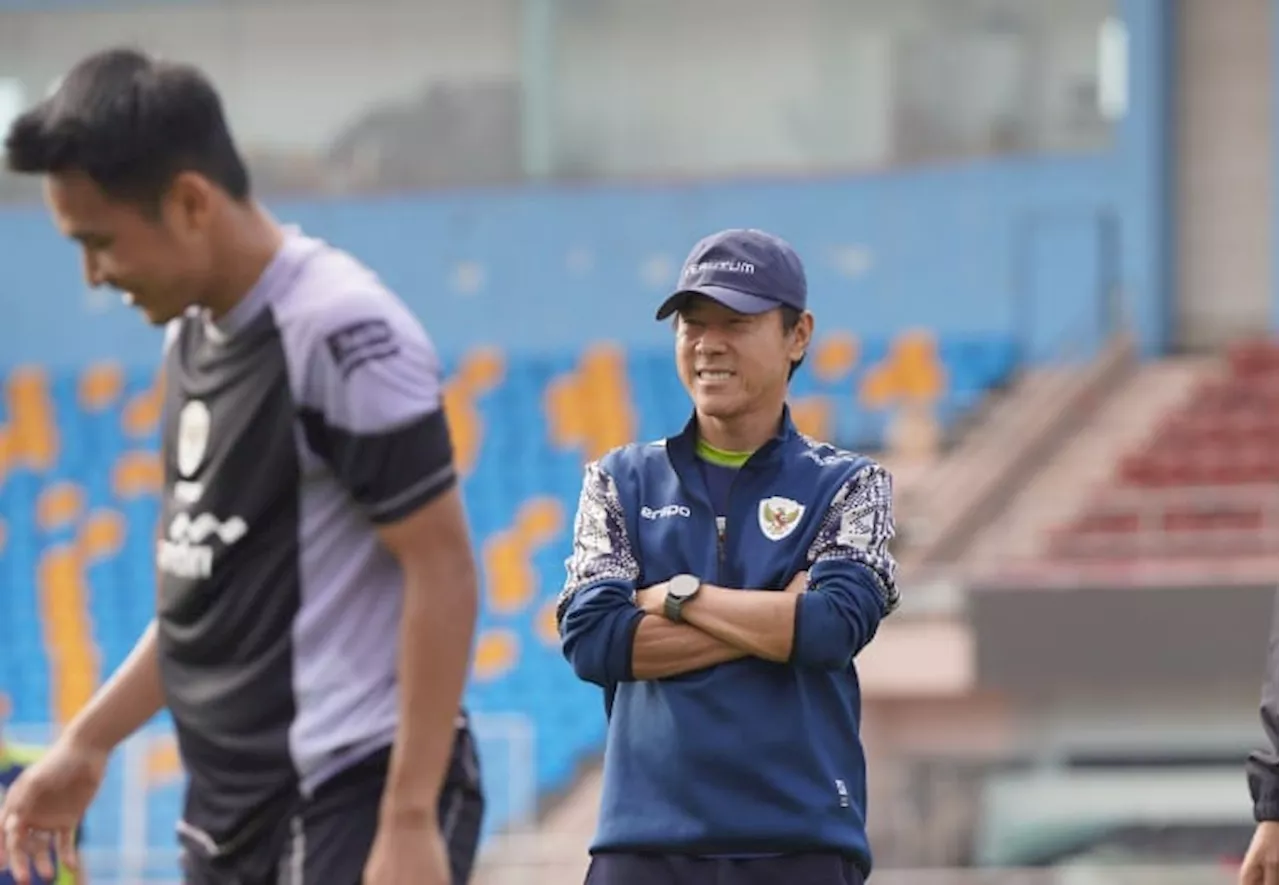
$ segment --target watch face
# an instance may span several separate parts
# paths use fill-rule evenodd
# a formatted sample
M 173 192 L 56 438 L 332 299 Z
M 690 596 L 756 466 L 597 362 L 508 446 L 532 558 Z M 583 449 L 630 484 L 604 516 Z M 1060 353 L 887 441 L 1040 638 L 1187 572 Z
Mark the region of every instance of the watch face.
M 700 585 L 700 581 L 694 576 L 686 574 L 674 576 L 669 582 L 668 589 L 672 596 L 679 599 L 684 599 L 693 595 L 698 589 Z

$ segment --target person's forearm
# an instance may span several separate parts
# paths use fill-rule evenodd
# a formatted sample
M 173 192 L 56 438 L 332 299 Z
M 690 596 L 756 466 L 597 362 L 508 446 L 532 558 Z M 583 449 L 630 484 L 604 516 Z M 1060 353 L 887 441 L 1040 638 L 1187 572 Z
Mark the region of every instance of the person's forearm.
M 777 662 L 786 662 L 790 659 L 794 637 L 797 595 L 778 591 L 726 589 L 712 585 L 703 585 L 697 596 L 684 605 L 682 612 L 683 620 L 715 638 L 750 655 Z
M 477 588 L 474 564 L 469 550 L 459 549 L 439 562 L 406 565 L 403 615 L 399 640 L 399 720 L 383 802 L 383 814 L 427 820 L 434 816 L 453 743 L 470 658 L 477 611 Z
M 632 659 L 632 672 L 634 679 L 642 681 L 660 679 L 692 672 L 745 657 L 747 653 L 689 624 L 674 624 L 656 615 L 645 615 L 637 628 L 633 644 Z
M 162 709 L 164 702 L 159 666 L 156 622 L 152 621 L 127 658 L 68 725 L 67 734 L 76 741 L 108 753 L 140 728 Z

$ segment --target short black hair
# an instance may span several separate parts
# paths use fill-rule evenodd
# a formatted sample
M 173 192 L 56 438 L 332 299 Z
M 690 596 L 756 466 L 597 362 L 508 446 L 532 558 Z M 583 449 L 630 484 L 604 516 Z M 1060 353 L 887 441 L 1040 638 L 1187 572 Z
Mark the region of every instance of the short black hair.
M 95 53 L 76 64 L 53 94 L 15 119 L 4 141 L 7 168 L 16 173 L 43 174 L 77 171 L 85 174 L 110 197 L 156 207 L 178 173 L 197 172 L 239 201 L 249 197 L 249 175 L 226 124 L 221 99 L 209 79 L 193 66 L 157 60 L 135 49 L 117 48 Z

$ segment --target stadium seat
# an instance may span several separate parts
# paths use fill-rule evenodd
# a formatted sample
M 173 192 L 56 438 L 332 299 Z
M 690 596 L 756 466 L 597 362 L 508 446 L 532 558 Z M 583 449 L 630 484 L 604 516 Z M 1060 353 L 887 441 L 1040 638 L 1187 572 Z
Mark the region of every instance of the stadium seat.
M 157 515 L 159 406 L 153 365 L 121 366 L 105 363 L 49 374 L 25 369 L 3 378 L 7 396 L 0 404 L 0 430 L 20 435 L 0 477 L 0 508 L 4 521 L 0 561 L 0 682 L 14 697 L 18 722 L 55 723 L 60 711 L 86 689 L 77 682 L 91 665 L 97 679 L 121 663 L 153 613 L 152 533 Z M 549 613 L 559 589 L 584 460 L 631 439 L 656 439 L 682 427 L 691 410 L 667 346 L 625 351 L 604 342 L 575 351 L 507 356 L 489 351 L 445 356 L 450 407 L 457 448 L 467 448 L 462 486 L 476 543 L 480 548 L 501 533 L 520 530 L 522 507 L 536 501 L 550 521 L 523 525 L 529 533 L 503 573 L 532 574 L 534 584 L 517 601 L 483 607 L 479 628 L 510 639 L 493 677 L 473 680 L 467 701 L 482 723 L 486 712 L 516 713 L 533 726 L 536 788 L 559 790 L 604 738 L 599 690 L 578 681 L 561 658 Z M 963 420 L 990 389 L 1006 382 L 1014 368 L 1015 346 L 1006 335 L 935 336 L 918 331 L 899 341 L 835 336 L 798 372 L 792 388 L 797 400 L 828 403 L 835 441 L 853 447 L 878 450 L 897 404 L 905 398 L 927 401 L 944 427 Z M 514 737 L 499 729 L 481 735 L 482 763 L 492 791 L 487 833 L 501 827 L 516 800 L 507 794 Z M 68 606 L 44 617 L 39 565 L 57 544 L 79 544 L 56 597 Z M 159 845 L 167 846 L 180 796 L 171 779 L 157 780 L 148 809 Z M 118 520 L 117 548 L 94 550 L 82 546 Z M 46 645 L 72 637 L 87 647 L 73 650 Z M 1249 460 L 1250 469 L 1275 468 L 1273 448 L 1270 460 Z M 113 770 L 106 792 L 123 790 L 120 773 Z M 1139 465 L 1135 477 L 1153 470 L 1150 457 Z M 115 832 L 105 816 L 99 834 Z M 1250 372 L 1255 356 L 1240 362 Z M 82 669 L 69 674 L 66 661 Z
M 1184 402 L 1158 421 L 1146 443 L 1119 459 L 1112 482 L 1075 517 L 1051 532 L 1045 542 L 1049 557 L 1058 559 L 1105 558 L 1121 560 L 1153 557 L 1271 555 L 1276 549 L 1277 530 L 1276 487 L 1280 474 L 1277 453 L 1277 364 L 1275 343 L 1265 342 L 1240 345 L 1226 353 L 1217 372 L 1195 387 Z

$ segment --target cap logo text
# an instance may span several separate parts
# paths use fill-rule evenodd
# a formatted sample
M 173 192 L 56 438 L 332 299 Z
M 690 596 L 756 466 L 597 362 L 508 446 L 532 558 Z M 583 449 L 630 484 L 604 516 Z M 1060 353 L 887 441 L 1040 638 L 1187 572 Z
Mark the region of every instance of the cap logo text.
M 684 275 L 688 277 L 707 271 L 724 271 L 752 275 L 756 272 L 756 266 L 750 262 L 734 260 L 708 260 L 689 265 L 685 268 Z

